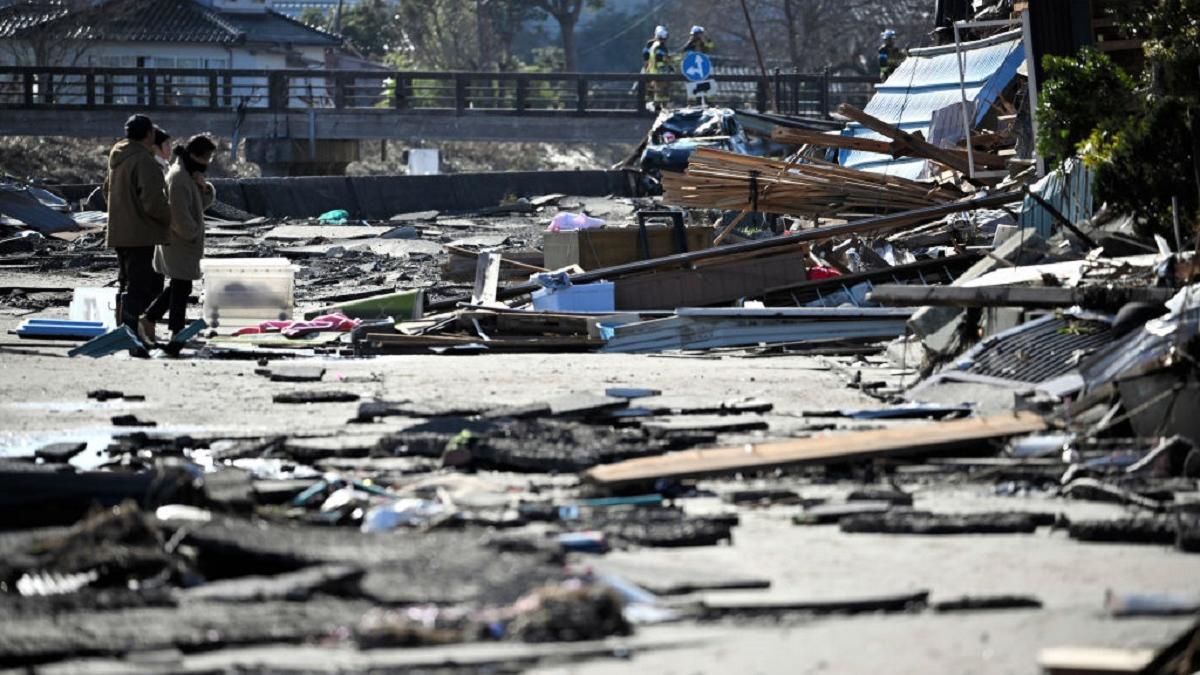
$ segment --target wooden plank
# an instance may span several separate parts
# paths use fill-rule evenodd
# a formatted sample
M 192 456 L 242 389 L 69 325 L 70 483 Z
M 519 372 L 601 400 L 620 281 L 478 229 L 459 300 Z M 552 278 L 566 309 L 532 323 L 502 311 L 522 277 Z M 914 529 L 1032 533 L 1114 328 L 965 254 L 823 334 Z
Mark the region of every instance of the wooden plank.
M 1154 651 L 1150 649 L 1125 649 L 1102 647 L 1072 646 L 1043 648 L 1038 655 L 1038 665 L 1046 675 L 1103 675 L 1132 674 L 1141 673 L 1154 657 Z
M 481 252 L 477 260 L 475 281 L 471 301 L 473 305 L 489 305 L 497 302 L 497 293 L 500 274 L 501 254 L 489 252 Z
M 595 467 L 584 474 L 588 480 L 603 485 L 615 485 L 664 478 L 688 478 L 807 464 L 820 464 L 914 455 L 948 449 L 967 444 L 1045 430 L 1048 424 L 1039 416 L 1026 411 L 1015 414 L 904 426 L 862 432 L 838 434 L 733 447 L 672 453 L 656 457 L 642 458 Z

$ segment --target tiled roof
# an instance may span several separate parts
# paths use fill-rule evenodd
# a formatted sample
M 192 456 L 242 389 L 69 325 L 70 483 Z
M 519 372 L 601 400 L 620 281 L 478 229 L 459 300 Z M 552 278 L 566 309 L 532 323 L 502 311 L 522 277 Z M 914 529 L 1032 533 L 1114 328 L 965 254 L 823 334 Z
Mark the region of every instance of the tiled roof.
M 105 40 L 132 42 L 197 43 L 230 45 L 248 43 L 259 43 L 336 46 L 342 42 L 337 36 L 312 28 L 273 11 L 257 14 L 221 13 L 191 0 L 110 0 L 90 9 L 68 13 L 57 0 L 30 0 L 11 7 L 0 8 L 0 37 L 18 37 L 35 26 L 56 32 L 62 39 Z
M 0 38 L 12 37 L 17 33 L 36 25 L 62 17 L 67 13 L 67 9 L 59 2 L 36 0 L 11 3 L 0 8 Z

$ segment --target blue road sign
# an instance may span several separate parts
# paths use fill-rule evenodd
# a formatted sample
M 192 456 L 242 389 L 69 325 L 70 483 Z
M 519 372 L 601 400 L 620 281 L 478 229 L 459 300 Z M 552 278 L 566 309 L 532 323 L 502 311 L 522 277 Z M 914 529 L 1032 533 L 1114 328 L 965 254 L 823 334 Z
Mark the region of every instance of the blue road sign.
M 711 61 L 707 55 L 701 52 L 687 52 L 684 57 L 682 63 L 682 71 L 686 79 L 693 82 L 699 82 L 707 80 L 712 76 L 712 66 Z

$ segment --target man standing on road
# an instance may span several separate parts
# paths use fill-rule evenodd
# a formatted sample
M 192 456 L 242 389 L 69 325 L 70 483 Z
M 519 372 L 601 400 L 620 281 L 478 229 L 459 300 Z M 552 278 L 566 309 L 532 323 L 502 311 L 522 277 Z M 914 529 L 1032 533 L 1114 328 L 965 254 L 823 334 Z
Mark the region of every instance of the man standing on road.
M 148 347 L 152 344 L 153 328 L 140 325 L 139 318 L 163 288 L 163 277 L 153 269 L 154 246 L 169 244 L 170 210 L 163 173 L 154 157 L 155 126 L 147 116 L 138 114 L 130 117 L 125 124 L 126 139 L 115 144 L 109 153 L 109 170 L 104 186 L 108 217 L 106 245 L 116 250 L 119 267 L 119 293 L 120 321 L 133 330 Z

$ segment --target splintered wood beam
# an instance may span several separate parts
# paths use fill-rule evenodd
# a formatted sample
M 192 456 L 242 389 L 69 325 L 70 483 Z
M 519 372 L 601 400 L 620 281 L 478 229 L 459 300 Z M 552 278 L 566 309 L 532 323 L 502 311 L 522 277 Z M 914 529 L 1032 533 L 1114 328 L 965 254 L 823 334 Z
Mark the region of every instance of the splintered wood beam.
M 896 151 L 896 145 L 892 142 L 849 136 L 782 127 L 776 127 L 771 135 L 772 140 L 782 143 L 796 145 L 813 145 L 819 147 L 847 149 L 891 155 Z
M 1028 412 L 897 427 L 714 449 L 677 452 L 661 456 L 641 458 L 594 467 L 585 473 L 585 479 L 600 485 L 616 485 L 649 481 L 662 478 L 679 479 L 753 471 L 808 464 L 823 464 L 910 456 L 947 450 L 971 444 L 1045 430 L 1048 424 L 1038 415 Z
M 855 150 L 883 154 L 895 157 L 908 156 L 927 158 L 915 149 L 897 141 L 885 141 L 867 138 L 837 135 L 819 132 L 781 127 L 776 127 L 772 133 L 772 139 L 780 143 Z M 976 150 L 974 154 L 977 167 L 991 169 L 1004 169 L 1007 165 L 1007 158 L 1003 156 Z M 965 150 L 941 148 L 949 156 L 953 156 L 965 166 L 968 160 Z
M 965 153 L 960 155 L 932 144 L 915 134 L 910 133 L 871 115 L 851 105 L 843 103 L 839 108 L 839 113 L 848 118 L 875 132 L 892 139 L 907 148 L 906 152 L 915 156 L 929 159 L 961 173 L 966 174 L 970 171 Z M 967 178 L 972 184 L 981 185 L 977 180 Z

